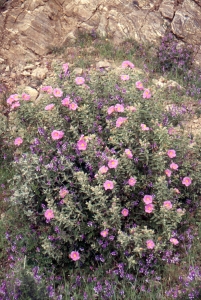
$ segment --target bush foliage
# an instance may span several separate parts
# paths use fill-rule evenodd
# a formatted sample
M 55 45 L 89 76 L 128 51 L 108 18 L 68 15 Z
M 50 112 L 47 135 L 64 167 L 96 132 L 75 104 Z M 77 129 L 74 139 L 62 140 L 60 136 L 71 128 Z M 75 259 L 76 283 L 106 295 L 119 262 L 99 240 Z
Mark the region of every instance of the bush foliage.
M 177 235 L 182 223 L 190 214 L 190 209 L 199 204 L 200 192 L 200 159 L 199 140 L 196 145 L 192 144 L 191 137 L 174 128 L 170 116 L 167 125 L 163 125 L 165 102 L 160 90 L 153 91 L 147 88 L 131 64 L 124 63 L 122 68 L 106 73 L 102 71 L 86 73 L 81 77 L 77 77 L 71 73 L 66 64 L 59 79 L 50 86 L 43 87 L 42 95 L 37 103 L 33 103 L 29 100 L 19 100 L 20 106 L 13 109 L 15 124 L 18 128 L 18 135 L 12 136 L 16 149 L 14 167 L 16 171 L 13 186 L 14 192 L 11 198 L 13 205 L 17 205 L 28 220 L 37 230 L 43 250 L 59 266 L 67 266 L 71 269 L 75 266 L 91 267 L 100 263 L 109 268 L 115 267 L 118 263 L 124 263 L 131 269 L 135 268 L 141 258 L 153 253 L 160 261 L 161 255 L 166 249 L 174 249 L 180 242 Z

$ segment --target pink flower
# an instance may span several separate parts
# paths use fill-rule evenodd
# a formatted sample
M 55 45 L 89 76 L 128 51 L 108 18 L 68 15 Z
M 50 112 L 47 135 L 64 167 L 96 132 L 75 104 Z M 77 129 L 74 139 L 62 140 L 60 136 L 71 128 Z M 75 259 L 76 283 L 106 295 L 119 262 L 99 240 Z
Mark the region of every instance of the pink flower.
M 12 98 L 10 97 L 6 100 L 7 104 L 11 105 L 14 101 L 15 102 L 16 101 Z
M 180 194 L 180 191 L 176 188 L 174 188 L 175 193 Z
M 65 73 L 67 72 L 69 67 L 68 64 L 69 63 L 64 63 L 62 66 L 63 69 Z
M 188 177 L 184 177 L 182 181 L 182 185 L 183 184 L 187 187 L 192 183 L 191 179 Z
M 152 204 L 147 204 L 149 205 L 145 205 L 145 212 L 148 213 L 152 213 L 152 212 L 154 209 L 154 205 Z
M 172 203 L 169 201 L 164 201 L 163 203 L 163 207 L 164 207 L 169 210 L 172 208 Z
M 10 96 L 7 100 L 7 104 L 11 105 L 11 109 L 12 109 L 16 108 L 20 106 L 20 102 L 19 101 L 18 102 L 19 98 L 18 94 L 12 94 L 14 95 L 10 95 Z
M 168 130 L 168 134 L 171 135 L 173 135 L 175 133 L 175 129 L 173 128 L 169 128 Z
M 116 104 L 115 107 L 115 111 L 118 112 L 124 112 L 124 106 L 120 104 Z
M 23 143 L 23 139 L 21 137 L 17 137 L 14 141 L 14 145 L 17 145 L 18 146 L 22 144 Z
M 52 219 L 53 217 L 54 219 L 54 213 L 52 209 L 47 209 L 44 214 L 45 217 L 48 221 Z
M 175 163 L 171 163 L 170 166 L 170 168 L 174 170 L 178 170 L 178 165 Z
M 151 97 L 151 93 L 149 89 L 145 89 L 143 93 L 143 98 L 146 99 L 152 98 Z
M 137 81 L 136 84 L 136 88 L 140 89 L 138 90 L 143 90 L 144 89 L 143 85 L 141 81 Z
M 177 157 L 176 156 L 176 151 L 173 149 L 171 149 L 167 151 L 167 155 L 171 158 Z
M 58 140 L 63 138 L 64 134 L 64 132 L 62 131 L 54 130 L 51 134 L 53 140 Z
M 136 184 L 137 180 L 133 177 L 132 177 L 128 180 L 128 184 L 131 186 L 134 186 Z
M 13 109 L 19 107 L 20 107 L 20 103 L 21 102 L 17 101 L 15 102 L 11 105 L 11 109 Z
M 103 185 L 105 190 L 112 190 L 114 187 L 114 185 L 112 181 L 106 180 Z
M 83 83 L 83 87 L 86 89 L 90 89 L 90 87 L 88 85 L 84 84 Z
M 105 165 L 103 166 L 99 169 L 99 171 L 101 174 L 105 174 L 108 170 L 108 166 L 107 168 Z
M 45 86 L 41 88 L 43 90 L 41 91 L 45 91 L 49 94 L 52 94 L 53 90 L 54 89 L 50 86 Z
M 71 102 L 69 105 L 69 109 L 71 110 L 75 110 L 79 107 L 78 106 L 75 102 Z
M 102 231 L 101 230 L 100 234 L 102 237 L 106 237 L 108 234 L 109 230 L 107 229 L 106 229 Z
M 170 238 L 170 242 L 174 245 L 176 245 L 180 242 L 175 238 Z
M 77 142 L 77 146 L 78 150 L 86 150 L 87 146 L 87 142 L 83 139 L 81 139 Z
M 122 68 L 126 68 L 129 67 L 133 69 L 134 68 L 134 64 L 129 61 L 123 61 L 122 64 Z
M 148 249 L 154 249 L 155 245 L 156 244 L 152 241 L 154 240 L 147 240 L 146 243 Z
M 172 172 L 170 171 L 172 170 L 167 169 L 166 168 L 165 173 L 168 177 L 170 177 Z
M 61 89 L 57 88 L 56 87 L 53 91 L 54 96 L 57 97 L 62 97 L 63 93 L 63 91 Z
M 125 208 L 123 210 L 122 208 L 121 214 L 126 217 L 127 215 L 128 217 L 129 211 L 129 210 Z
M 110 106 L 107 111 L 107 112 L 109 115 L 113 113 L 115 111 L 115 107 L 114 106 Z
M 9 98 L 13 99 L 13 101 L 18 101 L 19 99 L 19 95 L 17 94 L 12 94 L 12 96 L 11 94 Z
M 110 161 L 109 159 L 108 166 L 110 168 L 116 168 L 118 164 L 118 160 L 112 159 Z
M 148 128 L 145 124 L 142 123 L 141 125 L 141 129 L 144 131 L 148 131 L 149 130 L 149 126 Z
M 127 149 L 125 149 L 125 153 L 129 159 L 132 159 L 133 158 L 133 154 L 132 154 L 131 150 Z
M 127 118 L 121 117 L 119 117 L 116 121 L 116 127 L 120 127 L 123 123 L 127 121 Z
M 180 208 L 178 208 L 177 211 L 178 214 L 183 214 L 183 210 Z
M 59 194 L 61 198 L 64 198 L 69 192 L 66 188 L 62 188 L 61 190 L 60 188 Z
M 30 95 L 25 93 L 22 93 L 22 96 L 21 96 L 23 100 L 27 101 L 30 100 Z
M 126 109 L 132 112 L 135 112 L 136 111 L 136 107 L 132 106 L 127 106 Z
M 46 106 L 45 109 L 46 110 L 48 111 L 53 109 L 55 105 L 54 104 L 50 104 Z
M 126 81 L 130 80 L 129 79 L 129 75 L 122 75 L 120 76 L 121 80 Z
M 46 90 L 48 94 L 52 94 L 53 90 L 52 86 L 46 86 Z
M 68 107 L 70 103 L 70 97 L 67 97 L 65 98 L 61 101 L 62 105 Z
M 81 85 L 84 84 L 85 80 L 83 77 L 77 77 L 76 76 L 75 81 L 77 85 Z
M 78 251 L 72 251 L 69 256 L 73 261 L 76 261 L 80 259 L 80 255 Z
M 147 205 L 152 203 L 153 199 L 154 198 L 150 195 L 145 195 L 143 198 L 143 202 Z

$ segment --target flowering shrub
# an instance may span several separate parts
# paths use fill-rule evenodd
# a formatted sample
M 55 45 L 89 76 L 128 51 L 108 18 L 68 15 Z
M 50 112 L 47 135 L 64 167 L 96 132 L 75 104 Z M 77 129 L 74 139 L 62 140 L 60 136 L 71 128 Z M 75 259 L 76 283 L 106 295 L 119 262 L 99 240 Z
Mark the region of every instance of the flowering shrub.
M 46 86 L 42 89 L 44 94 L 39 103 L 34 105 L 15 96 L 20 105 L 14 109 L 19 122 L 21 136 L 12 136 L 17 151 L 14 164 L 16 171 L 13 188 L 14 192 L 11 198 L 12 203 L 20 207 L 22 213 L 26 215 L 30 223 L 37 227 L 43 249 L 59 265 L 78 265 L 91 266 L 99 262 L 111 267 L 120 262 L 127 264 L 130 268 L 135 266 L 141 257 L 145 257 L 151 252 L 160 257 L 162 252 L 170 248 L 179 247 L 180 242 L 175 233 L 179 228 L 182 218 L 187 216 L 191 197 L 191 205 L 197 205 L 200 195 L 200 170 L 199 151 L 191 145 L 192 141 L 180 133 L 173 133 L 170 120 L 166 127 L 162 125 L 164 112 L 163 105 L 164 99 L 160 99 L 160 90 L 153 95 L 150 87 L 144 87 L 135 73 L 134 65 L 125 61 L 119 75 L 111 72 L 104 76 L 92 72 L 76 79 L 67 67 L 68 76 L 60 76 L 60 80 L 53 86 Z M 121 80 L 122 70 L 128 76 L 126 80 Z
M 164 71 L 168 71 L 172 70 L 174 71 L 178 70 L 180 71 L 184 71 L 188 70 L 192 63 L 192 56 L 193 52 L 191 46 L 179 46 L 179 45 L 172 33 L 170 33 L 165 36 L 162 39 L 160 46 L 158 50 L 158 57 L 161 69 Z

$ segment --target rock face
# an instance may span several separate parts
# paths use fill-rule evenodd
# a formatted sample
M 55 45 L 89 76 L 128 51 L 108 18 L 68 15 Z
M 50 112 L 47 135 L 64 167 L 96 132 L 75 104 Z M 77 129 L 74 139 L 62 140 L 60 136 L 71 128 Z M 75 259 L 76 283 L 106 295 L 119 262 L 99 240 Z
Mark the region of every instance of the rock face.
M 162 16 L 171 20 L 173 19 L 175 10 L 174 9 L 174 2 L 176 1 L 172 0 L 163 0 L 159 8 L 160 13 L 161 11 Z
M 197 62 L 201 64 L 201 0 L 141 0 L 137 1 L 127 0 L 56 0 L 52 1 L 44 0 L 8 0 L 6 10 L 0 12 L 0 37 L 1 43 L 0 56 L 4 58 L 6 62 L 12 65 L 34 60 L 38 57 L 45 55 L 51 47 L 62 47 L 75 38 L 77 30 L 96 31 L 103 35 L 108 35 L 114 42 L 118 43 L 127 38 L 133 38 L 139 42 L 143 42 L 148 41 L 154 43 L 158 43 L 160 39 L 165 33 L 167 28 L 171 28 L 172 32 L 185 43 L 190 43 L 197 46 L 198 51 L 197 56 Z

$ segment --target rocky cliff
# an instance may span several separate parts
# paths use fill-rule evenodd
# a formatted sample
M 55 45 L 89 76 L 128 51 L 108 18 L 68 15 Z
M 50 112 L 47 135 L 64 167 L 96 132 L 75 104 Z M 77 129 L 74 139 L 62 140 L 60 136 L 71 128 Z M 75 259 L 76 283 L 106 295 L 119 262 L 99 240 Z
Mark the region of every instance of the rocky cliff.
M 139 42 L 148 42 L 158 43 L 160 39 L 165 33 L 167 29 L 171 30 L 175 35 L 179 39 L 186 43 L 193 44 L 197 48 L 196 60 L 197 64 L 201 64 L 201 0 L 139 0 L 137 1 L 127 0 L 34 0 L 8 0 L 0 13 L 0 39 L 1 43 L 0 56 L 11 66 L 17 64 L 45 55 L 50 47 L 59 47 L 67 45 L 71 41 L 75 39 L 77 30 L 96 31 L 103 35 L 108 35 L 113 41 L 117 43 L 127 38 L 133 38 Z

